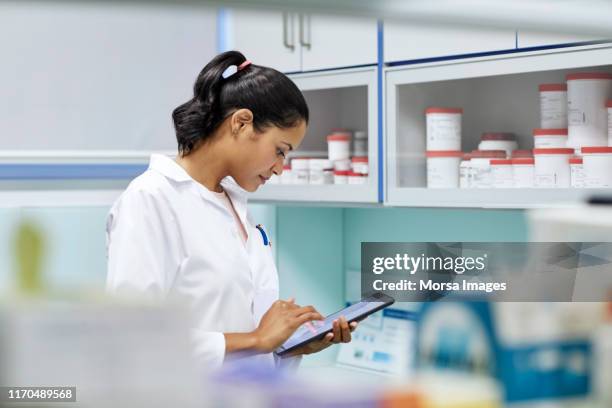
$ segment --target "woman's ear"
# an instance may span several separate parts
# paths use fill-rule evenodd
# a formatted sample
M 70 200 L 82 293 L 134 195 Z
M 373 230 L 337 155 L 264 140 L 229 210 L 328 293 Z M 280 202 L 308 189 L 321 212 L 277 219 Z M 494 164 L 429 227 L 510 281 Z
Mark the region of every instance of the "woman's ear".
M 236 136 L 245 131 L 246 130 L 252 129 L 253 121 L 253 114 L 251 110 L 244 108 L 238 110 L 231 115 L 230 124 L 232 135 Z

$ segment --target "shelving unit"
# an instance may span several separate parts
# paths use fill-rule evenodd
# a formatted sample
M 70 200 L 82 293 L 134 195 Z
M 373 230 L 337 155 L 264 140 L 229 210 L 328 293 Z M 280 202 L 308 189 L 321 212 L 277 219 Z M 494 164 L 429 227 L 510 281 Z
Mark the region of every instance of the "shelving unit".
M 462 147 L 465 152 L 476 149 L 481 133 L 488 131 L 506 131 L 516 133 L 520 148 L 533 149 L 532 129 L 540 127 L 538 85 L 542 83 L 563 82 L 567 73 L 579 71 L 612 71 L 612 48 L 609 43 L 576 48 L 462 60 L 457 60 L 389 68 L 385 69 L 386 97 L 386 156 L 387 160 L 386 205 L 395 206 L 464 207 L 487 208 L 527 208 L 571 205 L 593 195 L 612 194 L 612 189 L 449 189 L 439 190 L 426 188 L 425 131 L 425 108 L 429 106 L 463 107 Z
M 327 144 L 326 137 L 333 128 L 344 128 L 367 131 L 368 139 L 369 175 L 367 185 L 310 185 L 268 184 L 263 186 L 251 196 L 251 200 L 259 202 L 306 202 L 339 203 L 376 203 L 378 199 L 378 174 L 377 95 L 376 68 L 373 67 L 294 75 L 290 77 L 303 92 L 310 109 L 310 119 L 307 133 L 299 151 L 318 152 L 327 157 Z

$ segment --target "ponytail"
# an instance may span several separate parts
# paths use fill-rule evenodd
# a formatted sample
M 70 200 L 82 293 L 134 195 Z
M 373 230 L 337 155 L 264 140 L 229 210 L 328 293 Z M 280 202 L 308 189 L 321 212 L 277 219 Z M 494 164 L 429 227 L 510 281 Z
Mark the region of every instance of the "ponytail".
M 180 155 L 187 155 L 192 151 L 198 142 L 208 140 L 231 111 L 243 108 L 250 109 L 253 113 L 253 125 L 256 131 L 261 131 L 269 126 L 276 126 L 280 128 L 290 128 L 302 121 L 308 122 L 309 111 L 302 94 L 293 82 L 283 74 L 273 69 L 252 64 L 245 64 L 244 68 L 224 78 L 224 72 L 231 70 L 233 66 L 238 67 L 247 60 L 239 51 L 229 51 L 218 55 L 205 66 L 198 76 L 194 86 L 194 97 L 176 108 L 172 114 Z

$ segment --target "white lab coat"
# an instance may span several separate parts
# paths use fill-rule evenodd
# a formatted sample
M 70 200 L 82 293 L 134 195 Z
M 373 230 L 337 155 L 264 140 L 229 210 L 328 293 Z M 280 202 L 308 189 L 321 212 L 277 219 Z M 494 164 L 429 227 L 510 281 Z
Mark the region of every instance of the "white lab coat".
M 116 293 L 136 292 L 157 299 L 163 299 L 170 295 L 186 301 L 193 314 L 193 336 L 195 355 L 204 368 L 217 368 L 223 363 L 225 352 L 224 332 L 250 332 L 256 328 L 262 315 L 278 297 L 278 277 L 270 246 L 264 246 L 262 235 L 247 219 L 246 192 L 230 177 L 221 182 L 248 234 L 246 245 L 242 241 L 234 218 L 227 208 L 213 193 L 191 178 L 185 170 L 169 157 L 155 154 L 151 156 L 148 170 L 133 181 L 112 207 L 107 220 L 108 264 L 107 290 Z M 275 363 L 271 354 L 257 357 L 271 364 Z

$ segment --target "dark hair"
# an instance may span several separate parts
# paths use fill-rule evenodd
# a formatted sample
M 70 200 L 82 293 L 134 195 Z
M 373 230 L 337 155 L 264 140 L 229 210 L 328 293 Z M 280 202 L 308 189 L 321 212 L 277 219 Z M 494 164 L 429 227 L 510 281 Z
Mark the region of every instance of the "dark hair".
M 194 86 L 194 95 L 192 99 L 176 108 L 172 114 L 179 152 L 184 155 L 189 154 L 198 141 L 207 140 L 228 115 L 237 109 L 246 108 L 253 112 L 253 125 L 256 131 L 261 131 L 271 125 L 281 128 L 290 128 L 302 121 L 308 122 L 309 112 L 306 102 L 301 92 L 287 76 L 271 68 L 250 64 L 243 69 L 226 78 L 222 76 L 225 70 L 233 65 L 238 66 L 247 60 L 239 51 L 229 51 L 218 55 L 209 62 L 199 74 Z

